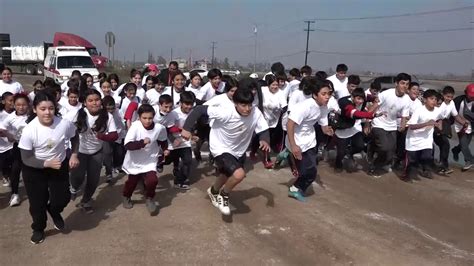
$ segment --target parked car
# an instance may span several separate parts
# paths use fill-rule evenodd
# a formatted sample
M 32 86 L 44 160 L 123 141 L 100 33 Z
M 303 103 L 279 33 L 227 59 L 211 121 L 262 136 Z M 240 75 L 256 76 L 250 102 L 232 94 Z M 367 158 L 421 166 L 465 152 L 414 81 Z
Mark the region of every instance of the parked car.
M 190 73 L 193 71 L 197 71 L 203 80 L 206 76 L 207 78 L 208 71 L 203 69 L 193 69 L 188 72 L 183 73 L 188 81 L 189 78 L 190 80 Z

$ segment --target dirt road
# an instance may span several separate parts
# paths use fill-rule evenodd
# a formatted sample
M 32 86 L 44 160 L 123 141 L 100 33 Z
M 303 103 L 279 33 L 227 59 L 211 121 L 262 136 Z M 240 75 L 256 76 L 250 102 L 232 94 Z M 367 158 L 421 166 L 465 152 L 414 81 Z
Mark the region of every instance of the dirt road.
M 121 207 L 121 194 L 124 178 L 111 187 L 103 183 L 96 193 L 96 212 L 89 215 L 75 208 L 75 202 L 70 203 L 64 213 L 68 231 L 64 234 L 55 232 L 49 220 L 46 242 L 39 245 L 29 244 L 31 218 L 28 213 L 28 202 L 24 201 L 21 206 L 13 208 L 7 207 L 9 194 L 6 188 L 0 188 L 0 214 L 2 218 L 0 237 L 1 262 L 5 265 L 58 264 L 89 265 L 214 264 L 271 265 L 472 265 L 474 261 L 474 172 L 462 173 L 458 170 L 449 177 L 440 177 L 411 184 L 401 182 L 393 173 L 375 180 L 361 172 L 353 174 L 335 174 L 325 162 L 318 167 L 325 188 L 315 184 L 306 202 L 301 203 L 287 197 L 287 185 L 290 179 L 289 170 L 265 170 L 260 163 L 254 165 L 248 161 L 249 175 L 231 196 L 232 217 L 223 217 L 210 203 L 205 192 L 214 180 L 212 168 L 202 166 L 193 171 L 194 182 L 190 191 L 181 193 L 173 188 L 168 166 L 160 180 L 157 196 L 162 211 L 153 218 L 147 213 L 142 195 L 138 190 L 134 195 L 135 205 L 130 211 Z

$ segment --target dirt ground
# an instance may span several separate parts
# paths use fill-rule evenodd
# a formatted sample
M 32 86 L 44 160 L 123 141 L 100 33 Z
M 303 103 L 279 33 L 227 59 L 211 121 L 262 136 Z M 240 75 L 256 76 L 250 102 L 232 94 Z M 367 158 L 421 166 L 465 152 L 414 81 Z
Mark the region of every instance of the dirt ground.
M 88 215 L 75 207 L 80 197 L 68 205 L 63 214 L 67 229 L 64 233 L 57 233 L 49 219 L 46 241 L 38 246 L 29 243 L 31 218 L 28 212 L 28 204 L 23 186 L 20 191 L 23 202 L 19 207 L 8 208 L 9 188 L 0 187 L 0 260 L 2 265 L 163 265 L 203 265 L 225 264 L 234 265 L 474 265 L 474 170 L 462 173 L 458 168 L 450 176 L 437 176 L 432 180 L 425 179 L 411 184 L 400 181 L 394 172 L 377 179 L 367 176 L 364 172 L 336 174 L 325 161 L 317 169 L 323 185 L 314 183 L 305 203 L 288 198 L 287 191 L 292 176 L 287 168 L 279 170 L 264 170 L 262 164 L 248 161 L 246 167 L 249 171 L 247 177 L 230 196 L 233 216 L 225 217 L 212 206 L 205 192 L 214 180 L 214 170 L 205 164 L 198 166 L 194 164 L 192 189 L 184 193 L 174 189 L 170 166 L 165 167 L 165 171 L 160 177 L 156 198 L 161 207 L 158 215 L 150 216 L 145 207 L 141 191 L 137 190 L 132 198 L 135 202 L 134 209 L 126 210 L 121 205 L 121 193 L 126 176 L 113 185 L 101 184 L 94 197 L 96 212 Z

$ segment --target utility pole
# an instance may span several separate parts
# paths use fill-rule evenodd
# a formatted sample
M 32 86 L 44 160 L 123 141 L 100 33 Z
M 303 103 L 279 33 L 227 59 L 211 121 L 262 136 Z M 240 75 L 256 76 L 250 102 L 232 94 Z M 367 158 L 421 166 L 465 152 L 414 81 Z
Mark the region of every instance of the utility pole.
M 314 30 L 310 28 L 311 23 L 315 23 L 315 20 L 308 20 L 303 22 L 307 23 L 307 29 L 305 29 L 303 30 L 307 32 L 306 48 L 305 57 L 305 61 L 304 65 L 307 65 L 307 58 L 309 53 L 308 49 L 309 43 L 309 35 L 310 31 L 314 31 Z
M 214 53 L 216 48 L 215 44 L 217 43 L 214 41 L 212 43 L 212 48 L 211 46 L 212 50 L 212 56 L 211 63 L 213 69 L 215 65 L 215 60 Z
M 254 28 L 255 39 L 254 54 L 254 59 L 253 72 L 256 72 L 256 68 L 257 54 L 257 26 L 255 23 Z
M 173 48 L 171 48 L 170 61 L 174 60 L 173 59 Z

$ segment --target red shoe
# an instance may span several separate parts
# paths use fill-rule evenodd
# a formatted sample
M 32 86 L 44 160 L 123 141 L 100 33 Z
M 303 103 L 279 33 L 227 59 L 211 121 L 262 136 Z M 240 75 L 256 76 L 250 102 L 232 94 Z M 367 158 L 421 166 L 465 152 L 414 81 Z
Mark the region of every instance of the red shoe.
M 264 162 L 263 163 L 265 168 L 268 169 L 273 169 L 274 165 L 272 161 L 266 161 Z

